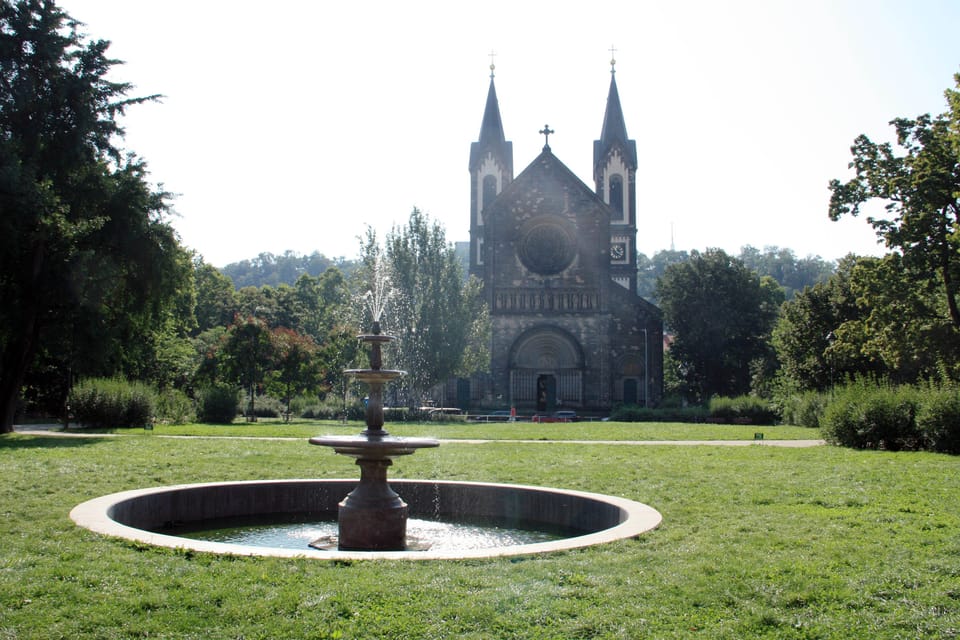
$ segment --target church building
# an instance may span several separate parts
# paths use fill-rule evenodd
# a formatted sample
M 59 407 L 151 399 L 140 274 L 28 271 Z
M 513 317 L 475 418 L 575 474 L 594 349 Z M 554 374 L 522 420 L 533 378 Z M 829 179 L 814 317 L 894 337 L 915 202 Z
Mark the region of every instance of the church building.
M 612 60 L 610 86 L 600 136 L 593 144 L 594 189 L 587 186 L 550 150 L 548 125 L 540 132 L 545 138 L 544 150 L 518 175 L 514 177 L 512 143 L 505 138 L 492 70 L 479 139 L 471 145 L 469 165 L 471 184 L 470 221 L 470 273 L 482 281 L 492 323 L 490 375 L 470 380 L 470 407 L 515 408 L 521 415 L 571 409 L 581 415 L 603 415 L 618 403 L 655 407 L 663 396 L 663 327 L 660 309 L 636 295 L 637 279 L 636 142 L 628 138 Z

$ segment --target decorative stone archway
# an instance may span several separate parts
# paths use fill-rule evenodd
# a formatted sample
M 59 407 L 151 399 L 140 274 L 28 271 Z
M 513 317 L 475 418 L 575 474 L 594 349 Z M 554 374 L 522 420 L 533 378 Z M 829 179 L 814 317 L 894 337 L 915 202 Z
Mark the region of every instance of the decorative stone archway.
M 530 329 L 517 338 L 511 348 L 509 362 L 511 402 L 513 406 L 527 408 L 537 411 L 552 411 L 560 407 L 580 407 L 583 403 L 583 381 L 584 361 L 583 350 L 574 336 L 558 327 L 547 326 Z

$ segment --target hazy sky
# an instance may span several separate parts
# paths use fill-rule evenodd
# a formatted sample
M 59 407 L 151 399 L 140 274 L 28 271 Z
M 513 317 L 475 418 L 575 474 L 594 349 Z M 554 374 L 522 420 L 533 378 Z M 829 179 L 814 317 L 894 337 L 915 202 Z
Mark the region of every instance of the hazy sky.
M 136 107 L 125 117 L 126 147 L 148 160 L 153 180 L 176 194 L 174 223 L 185 244 L 217 267 L 266 252 L 295 251 L 353 258 L 368 224 L 382 236 L 417 207 L 445 226 L 449 241 L 468 239 L 470 179 L 467 169 L 470 143 L 477 140 L 489 81 L 490 51 L 496 52 L 496 85 L 507 138 L 513 141 L 515 175 L 539 154 L 544 141 L 538 130 L 550 124 L 552 152 L 592 188 L 592 145 L 600 133 L 610 77 L 611 46 L 615 47 L 617 80 L 628 132 L 638 145 L 638 249 L 650 256 L 672 244 L 682 250 L 774 245 L 828 258 L 880 252 L 872 230 L 863 218 L 833 223 L 827 219 L 828 180 L 848 177 L 849 147 L 857 134 L 891 140 L 891 118 L 946 111 L 943 93 L 960 69 L 960 3 L 955 0 L 627 1 L 358 2 L 207 0 L 61 0 L 60 5 L 85 24 L 88 35 L 113 41 L 110 54 L 126 62 L 113 76 L 136 84 L 136 95 L 164 94 L 163 102 Z

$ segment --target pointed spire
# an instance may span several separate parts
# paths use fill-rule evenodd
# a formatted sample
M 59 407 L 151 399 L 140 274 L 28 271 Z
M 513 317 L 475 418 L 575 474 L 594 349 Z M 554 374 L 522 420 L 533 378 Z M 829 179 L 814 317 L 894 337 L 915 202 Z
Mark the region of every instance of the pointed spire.
M 615 72 L 612 68 L 611 73 L 611 81 L 600 139 L 601 144 L 607 146 L 614 141 L 626 142 L 628 140 L 625 121 L 619 97 L 615 76 Z
M 491 62 L 493 54 L 491 54 L 490 81 L 486 103 L 478 142 L 471 144 L 470 167 L 471 171 L 482 155 L 488 151 L 492 151 L 494 155 L 508 162 L 512 173 L 512 144 L 506 141 L 501 118 L 494 80 L 495 65 Z
M 479 140 L 480 144 L 495 142 L 503 142 L 505 139 L 496 91 L 494 81 L 494 76 L 492 71 L 493 65 L 491 65 L 491 74 L 487 100 L 483 117 Z
M 637 164 L 636 147 L 635 142 L 628 138 L 623 112 L 620 101 L 615 76 L 615 69 L 616 59 L 611 58 L 611 80 L 600 138 L 594 145 L 594 162 L 596 166 L 615 144 L 619 143 L 623 148 L 623 153 L 627 154 L 635 168 Z

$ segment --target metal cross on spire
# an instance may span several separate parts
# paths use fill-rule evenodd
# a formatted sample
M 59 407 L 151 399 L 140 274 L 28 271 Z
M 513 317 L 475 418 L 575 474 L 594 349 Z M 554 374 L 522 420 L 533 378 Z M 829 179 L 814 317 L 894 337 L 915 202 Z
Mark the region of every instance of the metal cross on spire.
M 615 75 L 615 67 L 616 61 L 615 56 L 616 50 L 612 44 L 610 50 L 611 54 L 611 58 L 610 62 L 611 66 L 611 73 Z
M 494 57 L 497 55 L 492 49 L 489 55 L 490 57 L 490 76 L 492 80 L 494 77 L 495 66 L 494 61 Z
M 543 129 L 538 132 L 545 136 L 545 141 L 544 150 L 549 150 L 549 135 L 554 133 L 554 130 L 550 129 L 548 124 L 545 124 Z

